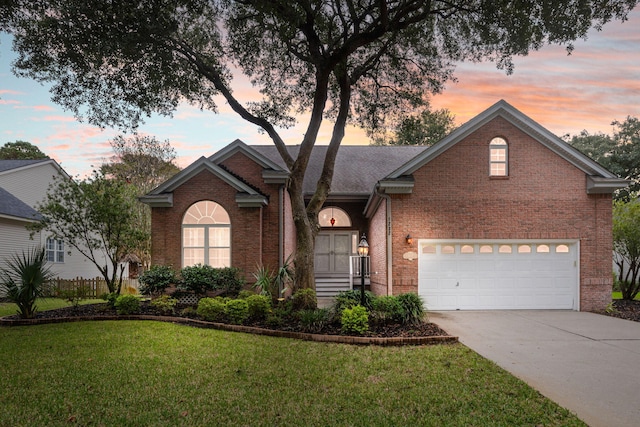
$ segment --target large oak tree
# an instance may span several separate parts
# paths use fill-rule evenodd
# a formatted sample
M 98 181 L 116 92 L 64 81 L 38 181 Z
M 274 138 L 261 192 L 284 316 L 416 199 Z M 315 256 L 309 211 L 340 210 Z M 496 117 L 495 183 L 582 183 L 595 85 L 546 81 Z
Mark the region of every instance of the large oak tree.
M 624 19 L 637 0 L 508 1 L 504 0 L 460 0 L 456 1 L 386 0 L 272 0 L 153 0 L 88 2 L 84 0 L 12 0 L 10 13 L 6 13 L 3 24 L 14 36 L 14 49 L 19 55 L 13 66 L 18 74 L 53 84 L 53 99 L 90 122 L 105 126 L 133 126 L 149 113 L 171 114 L 180 103 L 187 102 L 215 111 L 218 94 L 244 119 L 264 130 L 272 139 L 290 172 L 288 186 L 297 233 L 296 287 L 313 287 L 313 246 L 318 227 L 317 215 L 330 191 L 335 158 L 349 120 L 369 130 L 384 125 L 386 118 L 423 104 L 430 93 L 440 91 L 453 74 L 454 62 L 490 60 L 510 73 L 513 55 L 524 55 L 549 43 L 571 47 L 571 42 L 613 19 Z M 327 119 L 333 120 L 333 130 L 322 172 L 312 197 L 306 202 L 302 190 L 305 171 L 322 122 Z M 308 121 L 295 159 L 288 151 L 278 129 L 291 124 L 298 113 L 305 113 Z M 259 91 L 254 101 L 243 104 L 233 92 L 239 72 L 246 74 Z

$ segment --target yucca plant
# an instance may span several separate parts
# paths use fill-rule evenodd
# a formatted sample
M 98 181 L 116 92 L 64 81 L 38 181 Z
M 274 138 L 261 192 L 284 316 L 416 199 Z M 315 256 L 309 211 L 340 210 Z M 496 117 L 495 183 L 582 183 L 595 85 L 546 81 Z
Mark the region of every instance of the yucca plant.
M 18 306 L 18 313 L 21 318 L 33 318 L 37 310 L 35 303 L 38 298 L 43 296 L 47 282 L 53 278 L 53 274 L 47 264 L 46 256 L 44 248 L 34 247 L 29 251 L 23 251 L 22 254 L 14 254 L 6 260 L 6 267 L 0 268 L 0 290 L 2 290 L 8 300 L 14 303 Z

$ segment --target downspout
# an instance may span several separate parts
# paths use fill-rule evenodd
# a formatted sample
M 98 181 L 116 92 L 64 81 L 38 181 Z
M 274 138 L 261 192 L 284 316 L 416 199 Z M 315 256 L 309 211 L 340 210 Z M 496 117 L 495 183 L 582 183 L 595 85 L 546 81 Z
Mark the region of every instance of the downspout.
M 376 195 L 385 200 L 386 204 L 386 232 L 387 250 L 386 254 L 387 270 L 387 295 L 393 295 L 392 266 L 392 222 L 391 203 L 391 199 L 389 195 L 381 191 L 377 185 L 375 191 Z
M 278 247 L 279 267 L 284 265 L 284 232 L 285 234 L 284 225 L 284 185 L 279 186 L 278 195 L 279 199 L 278 202 L 278 237 Z

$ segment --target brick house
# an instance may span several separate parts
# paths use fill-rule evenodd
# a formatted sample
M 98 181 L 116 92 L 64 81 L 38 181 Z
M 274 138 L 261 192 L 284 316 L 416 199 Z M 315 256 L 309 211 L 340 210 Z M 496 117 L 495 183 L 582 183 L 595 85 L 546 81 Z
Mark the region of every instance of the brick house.
M 612 281 L 612 193 L 627 183 L 573 148 L 504 101 L 498 102 L 431 147 L 342 146 L 337 155 L 332 191 L 319 217 L 322 228 L 316 240 L 315 272 L 318 296 L 327 295 L 352 287 L 358 239 L 365 232 L 370 248 L 368 285 L 377 294 L 419 293 L 430 310 L 467 309 L 553 309 L 602 310 L 610 300 Z M 239 267 L 249 279 L 258 264 L 277 267 L 295 250 L 295 232 L 285 185 L 288 173 L 274 146 L 248 146 L 238 139 L 210 157 L 202 157 L 140 200 L 152 206 L 152 262 L 179 268 L 197 263 Z M 310 196 L 322 166 L 326 146 L 315 146 L 304 183 Z M 300 147 L 290 146 L 293 156 Z

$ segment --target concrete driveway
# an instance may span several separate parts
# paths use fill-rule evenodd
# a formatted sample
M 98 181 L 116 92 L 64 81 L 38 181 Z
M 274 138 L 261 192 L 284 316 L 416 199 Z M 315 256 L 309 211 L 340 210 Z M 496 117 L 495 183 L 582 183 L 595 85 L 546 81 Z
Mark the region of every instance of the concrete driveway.
M 430 319 L 452 335 L 457 335 L 462 343 L 526 382 L 547 397 L 573 412 L 590 426 L 640 426 L 640 323 L 585 312 L 533 310 L 529 311 L 470 311 L 430 312 Z

